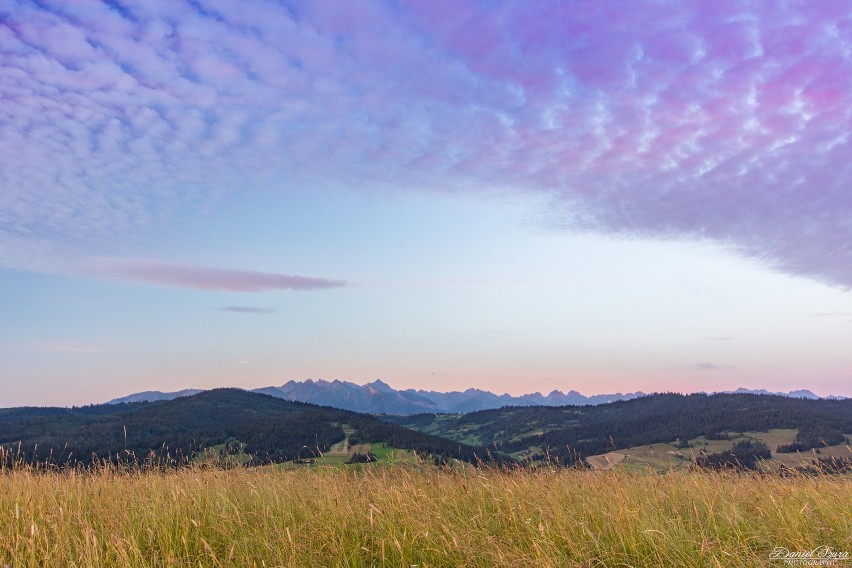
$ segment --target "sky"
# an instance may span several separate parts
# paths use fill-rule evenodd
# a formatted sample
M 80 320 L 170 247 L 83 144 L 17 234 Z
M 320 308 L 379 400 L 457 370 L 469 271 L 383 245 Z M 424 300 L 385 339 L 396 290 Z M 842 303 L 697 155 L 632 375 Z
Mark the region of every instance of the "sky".
M 281 385 L 291 379 L 383 380 L 396 388 L 447 390 L 479 388 L 514 394 L 576 390 L 583 393 L 720 391 L 740 387 L 852 396 L 852 12 L 847 1 L 443 1 L 377 2 L 232 0 L 0 0 L 0 405 L 80 405 L 145 390 Z

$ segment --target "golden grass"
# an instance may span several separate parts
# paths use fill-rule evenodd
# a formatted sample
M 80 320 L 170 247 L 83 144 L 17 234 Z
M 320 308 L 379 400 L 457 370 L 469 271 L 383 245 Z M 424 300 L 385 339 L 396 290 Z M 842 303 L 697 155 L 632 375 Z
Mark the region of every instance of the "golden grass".
M 162 473 L 36 473 L 23 469 L 0 474 L 0 562 L 18 566 L 529 566 L 769 566 L 768 554 L 776 545 L 803 551 L 823 545 L 852 552 L 852 479 L 848 476 L 782 477 L 688 472 L 637 475 L 622 471 L 523 470 L 508 472 L 468 469 L 454 471 L 401 466 L 357 470 L 326 467 L 291 470 L 264 468 L 224 471 L 193 469 Z

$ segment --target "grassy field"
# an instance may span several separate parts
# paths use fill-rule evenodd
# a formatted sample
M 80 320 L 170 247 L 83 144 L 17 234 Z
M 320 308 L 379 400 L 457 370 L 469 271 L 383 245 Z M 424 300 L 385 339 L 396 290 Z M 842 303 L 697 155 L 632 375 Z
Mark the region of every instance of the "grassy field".
M 0 565 L 23 566 L 427 566 L 769 566 L 768 554 L 776 545 L 799 551 L 824 546 L 852 553 L 852 480 L 849 476 L 791 477 L 720 474 L 677 471 L 662 475 L 624 471 L 522 470 L 509 472 L 400 466 L 363 468 L 317 467 L 288 470 L 270 467 L 224 471 L 199 468 L 166 473 L 37 474 L 23 470 L 0 473 Z
M 418 464 L 416 453 L 396 448 L 390 447 L 383 443 L 367 443 L 351 444 L 350 437 L 355 430 L 348 424 L 341 424 L 346 438 L 333 445 L 328 451 L 311 458 L 309 466 L 345 466 L 352 456 L 357 453 L 365 454 L 372 453 L 377 459 L 379 465 L 410 464 Z M 299 468 L 305 465 L 286 462 L 278 466 L 286 469 Z M 360 469 L 360 463 L 349 466 L 355 469 Z
M 278 465 L 284 468 L 326 466 L 345 466 L 353 454 L 358 453 L 366 454 L 371 453 L 376 456 L 378 465 L 390 466 L 400 464 L 418 464 L 418 459 L 415 453 L 396 448 L 389 447 L 384 443 L 370 443 L 349 445 L 342 442 L 332 447 L 329 452 L 324 453 L 316 458 L 312 458 L 312 462 L 309 466 L 294 464 L 288 462 Z M 348 466 L 357 469 L 362 464 L 348 465 Z
M 688 448 L 678 448 L 675 443 L 660 443 L 621 449 L 611 453 L 587 458 L 592 466 L 600 469 L 619 468 L 641 472 L 650 469 L 659 472 L 674 470 L 686 470 L 690 468 L 699 452 L 716 453 L 731 449 L 735 442 L 747 439 L 755 439 L 763 442 L 771 449 L 772 460 L 764 465 L 769 469 L 777 469 L 780 464 L 793 468 L 807 465 L 814 459 L 825 457 L 852 457 L 852 449 L 846 444 L 820 448 L 818 453 L 813 451 L 798 453 L 779 453 L 775 451 L 778 445 L 792 443 L 798 430 L 788 429 L 773 429 L 765 432 L 753 432 L 731 433 L 731 440 L 708 440 L 703 437 L 692 439 Z M 852 438 L 852 433 L 845 436 Z
M 327 452 L 315 452 L 303 463 L 285 462 L 277 465 L 284 469 L 297 469 L 305 467 L 324 466 L 348 466 L 354 469 L 360 469 L 360 464 L 348 464 L 351 457 L 357 453 L 365 454 L 372 453 L 377 459 L 379 465 L 414 464 L 419 464 L 418 457 L 414 452 L 388 446 L 384 443 L 364 443 L 352 444 L 349 437 L 355 430 L 348 424 L 341 424 L 345 437 L 342 441 L 332 445 Z M 224 456 L 220 455 L 220 451 L 225 448 L 225 443 L 211 447 L 195 456 L 194 463 L 213 467 L 221 466 L 230 467 L 244 465 L 250 462 L 250 456 L 244 453 L 241 446 L 238 452 Z

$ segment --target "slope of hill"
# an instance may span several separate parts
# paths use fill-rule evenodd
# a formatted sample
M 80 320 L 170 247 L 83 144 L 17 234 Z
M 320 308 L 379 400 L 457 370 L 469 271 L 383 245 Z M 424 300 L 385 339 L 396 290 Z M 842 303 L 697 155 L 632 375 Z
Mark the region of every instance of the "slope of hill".
M 387 421 L 470 444 L 492 447 L 504 452 L 519 455 L 547 454 L 570 462 L 580 457 L 607 453 L 614 450 L 676 440 L 687 440 L 702 436 L 712 439 L 730 431 L 740 432 L 787 428 L 796 429 L 803 427 L 852 433 L 852 400 L 813 400 L 767 395 L 741 394 L 689 395 L 659 394 L 597 406 L 539 407 L 535 408 L 513 407 L 454 415 L 425 414 L 405 417 L 383 417 Z
M 19 459 L 31 463 L 46 461 L 60 465 L 86 464 L 99 460 L 143 460 L 152 455 L 162 462 L 179 463 L 190 461 L 201 451 L 217 446 L 249 455 L 252 463 L 280 462 L 317 455 L 345 438 L 344 424 L 361 443 L 383 443 L 398 448 L 474 461 L 478 458 L 488 461 L 487 452 L 469 446 L 380 421 L 369 415 L 301 403 L 235 389 L 217 389 L 166 401 L 107 404 L 75 408 L 22 408 L 0 409 L 0 442 L 7 460 Z

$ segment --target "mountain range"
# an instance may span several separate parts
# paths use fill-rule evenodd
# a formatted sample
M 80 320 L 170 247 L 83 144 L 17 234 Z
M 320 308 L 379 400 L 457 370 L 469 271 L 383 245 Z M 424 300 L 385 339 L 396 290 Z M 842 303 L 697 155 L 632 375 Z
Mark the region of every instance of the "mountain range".
M 555 390 L 546 395 L 537 392 L 518 396 L 503 394 L 499 395 L 492 392 L 473 388 L 462 391 L 443 392 L 411 389 L 397 390 L 380 380 L 361 385 L 346 381 L 309 380 L 303 381 L 289 381 L 283 385 L 258 388 L 251 391 L 291 401 L 302 402 L 371 414 L 406 415 L 425 413 L 466 413 L 512 406 L 524 407 L 539 406 L 588 406 L 638 398 L 647 395 L 643 392 L 604 394 L 586 396 L 574 390 L 565 393 Z M 200 389 L 187 389 L 174 392 L 146 391 L 111 400 L 110 404 L 128 402 L 170 400 L 199 393 Z M 787 393 L 740 388 L 733 392 L 739 394 L 760 394 L 812 399 L 821 398 L 808 390 L 798 390 Z

